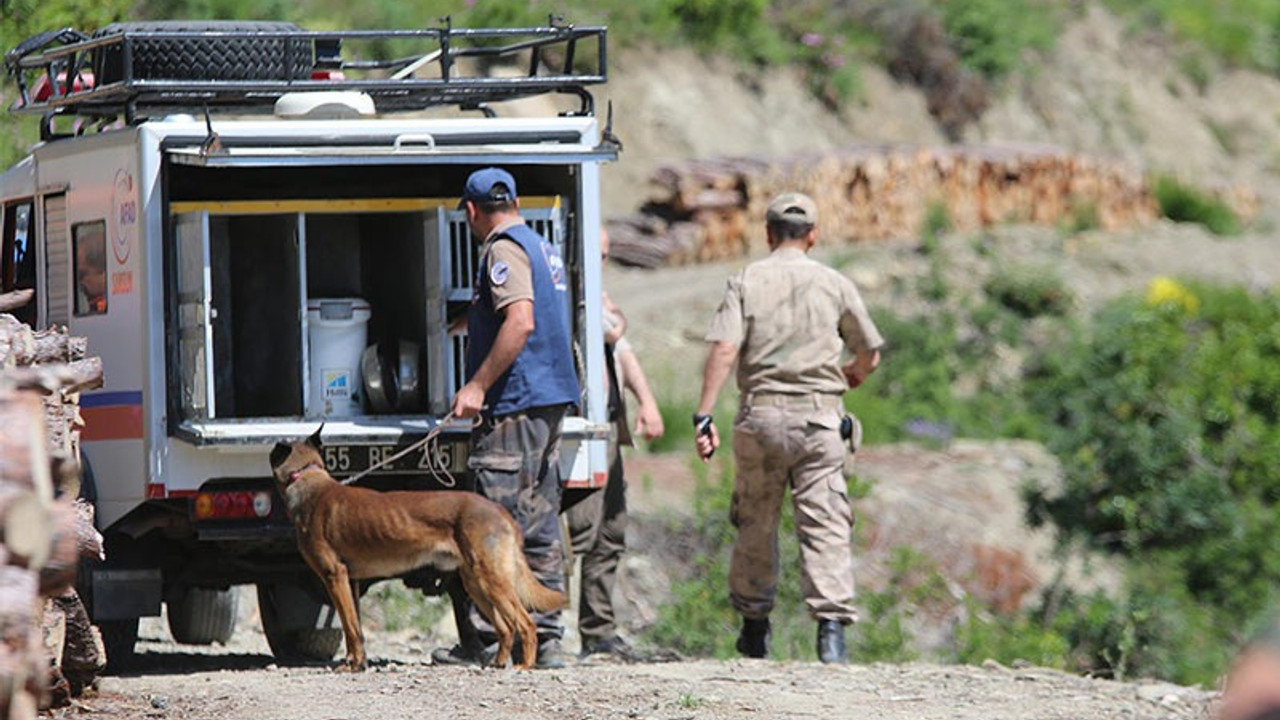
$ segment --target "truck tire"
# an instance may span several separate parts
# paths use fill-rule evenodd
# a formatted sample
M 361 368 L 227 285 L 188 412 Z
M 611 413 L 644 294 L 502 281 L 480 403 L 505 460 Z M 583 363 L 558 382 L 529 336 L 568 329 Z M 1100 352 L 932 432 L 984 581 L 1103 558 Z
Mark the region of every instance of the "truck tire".
M 231 638 L 236 625 L 238 606 L 238 595 L 234 587 L 223 589 L 211 589 L 187 586 L 177 588 L 167 603 L 169 628 L 174 640 L 180 643 L 195 645 L 209 645 L 215 643 L 225 643 Z
M 129 32 L 191 32 L 192 36 L 179 38 L 136 38 L 131 41 L 133 51 L 132 70 L 134 79 L 208 80 L 284 80 L 309 78 L 314 64 L 314 43 L 308 40 L 253 36 L 254 32 L 302 31 L 298 25 L 286 22 L 200 21 L 113 22 L 92 33 L 94 39 Z M 94 64 L 100 86 L 124 80 L 123 45 L 113 45 L 100 50 Z M 236 32 L 236 36 L 201 36 L 201 32 Z
M 274 656 L 281 662 L 310 662 L 332 660 L 343 642 L 343 635 L 337 615 L 331 606 L 317 602 L 307 590 L 297 586 L 284 584 L 268 585 L 259 584 L 257 588 L 258 604 L 265 636 Z

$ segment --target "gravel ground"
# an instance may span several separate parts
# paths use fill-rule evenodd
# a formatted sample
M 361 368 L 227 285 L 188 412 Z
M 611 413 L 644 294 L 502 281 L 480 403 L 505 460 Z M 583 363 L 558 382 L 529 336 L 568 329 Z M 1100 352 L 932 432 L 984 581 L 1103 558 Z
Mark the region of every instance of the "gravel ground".
M 88 714 L 101 718 L 174 718 L 329 720 L 379 717 L 394 718 L 542 719 L 635 718 L 662 720 L 738 718 L 800 719 L 856 716 L 892 720 L 935 718 L 986 720 L 1072 718 L 1079 720 L 1196 719 L 1213 717 L 1217 693 L 1153 682 L 1126 683 L 1086 678 L 1038 668 L 1009 668 L 991 662 L 981 667 L 919 664 L 830 666 L 750 660 L 705 660 L 629 665 L 586 662 L 555 671 L 509 671 L 430 666 L 423 658 L 424 648 L 412 642 L 379 657 L 373 669 L 361 674 L 336 673 L 325 667 L 277 668 L 266 655 L 230 652 L 212 657 L 176 650 L 150 649 L 146 674 L 105 679 L 102 694 L 56 714 L 57 718 Z

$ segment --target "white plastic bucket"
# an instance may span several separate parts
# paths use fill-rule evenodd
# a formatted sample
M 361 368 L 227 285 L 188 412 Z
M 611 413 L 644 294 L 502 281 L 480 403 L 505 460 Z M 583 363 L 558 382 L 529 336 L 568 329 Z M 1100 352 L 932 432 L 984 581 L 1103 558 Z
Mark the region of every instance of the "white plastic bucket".
M 307 413 L 308 417 L 341 417 L 362 414 L 362 382 L 360 372 L 361 355 L 367 343 L 367 324 L 371 314 L 369 303 L 359 298 L 308 299 L 307 308 L 310 378 L 310 389 Z

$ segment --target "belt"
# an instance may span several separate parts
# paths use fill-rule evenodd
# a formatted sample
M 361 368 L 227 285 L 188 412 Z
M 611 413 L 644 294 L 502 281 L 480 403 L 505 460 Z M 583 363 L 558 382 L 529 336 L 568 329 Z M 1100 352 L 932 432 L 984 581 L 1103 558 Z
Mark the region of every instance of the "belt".
M 838 410 L 844 410 L 842 395 L 822 393 L 802 394 L 772 393 L 743 393 L 740 399 L 740 403 L 743 407 L 760 406 L 768 406 Z

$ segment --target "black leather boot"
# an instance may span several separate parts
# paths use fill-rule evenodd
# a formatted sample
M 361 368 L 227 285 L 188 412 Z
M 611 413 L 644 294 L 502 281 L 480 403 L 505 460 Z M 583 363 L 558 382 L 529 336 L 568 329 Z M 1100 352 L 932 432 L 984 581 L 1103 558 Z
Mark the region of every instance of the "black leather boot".
M 771 634 L 770 625 L 768 618 L 758 619 L 744 618 L 742 628 L 735 648 L 745 657 L 754 658 L 765 658 L 769 655 Z
M 829 664 L 847 664 L 847 657 L 844 625 L 835 620 L 822 620 L 818 622 L 817 639 L 817 653 L 822 663 Z

